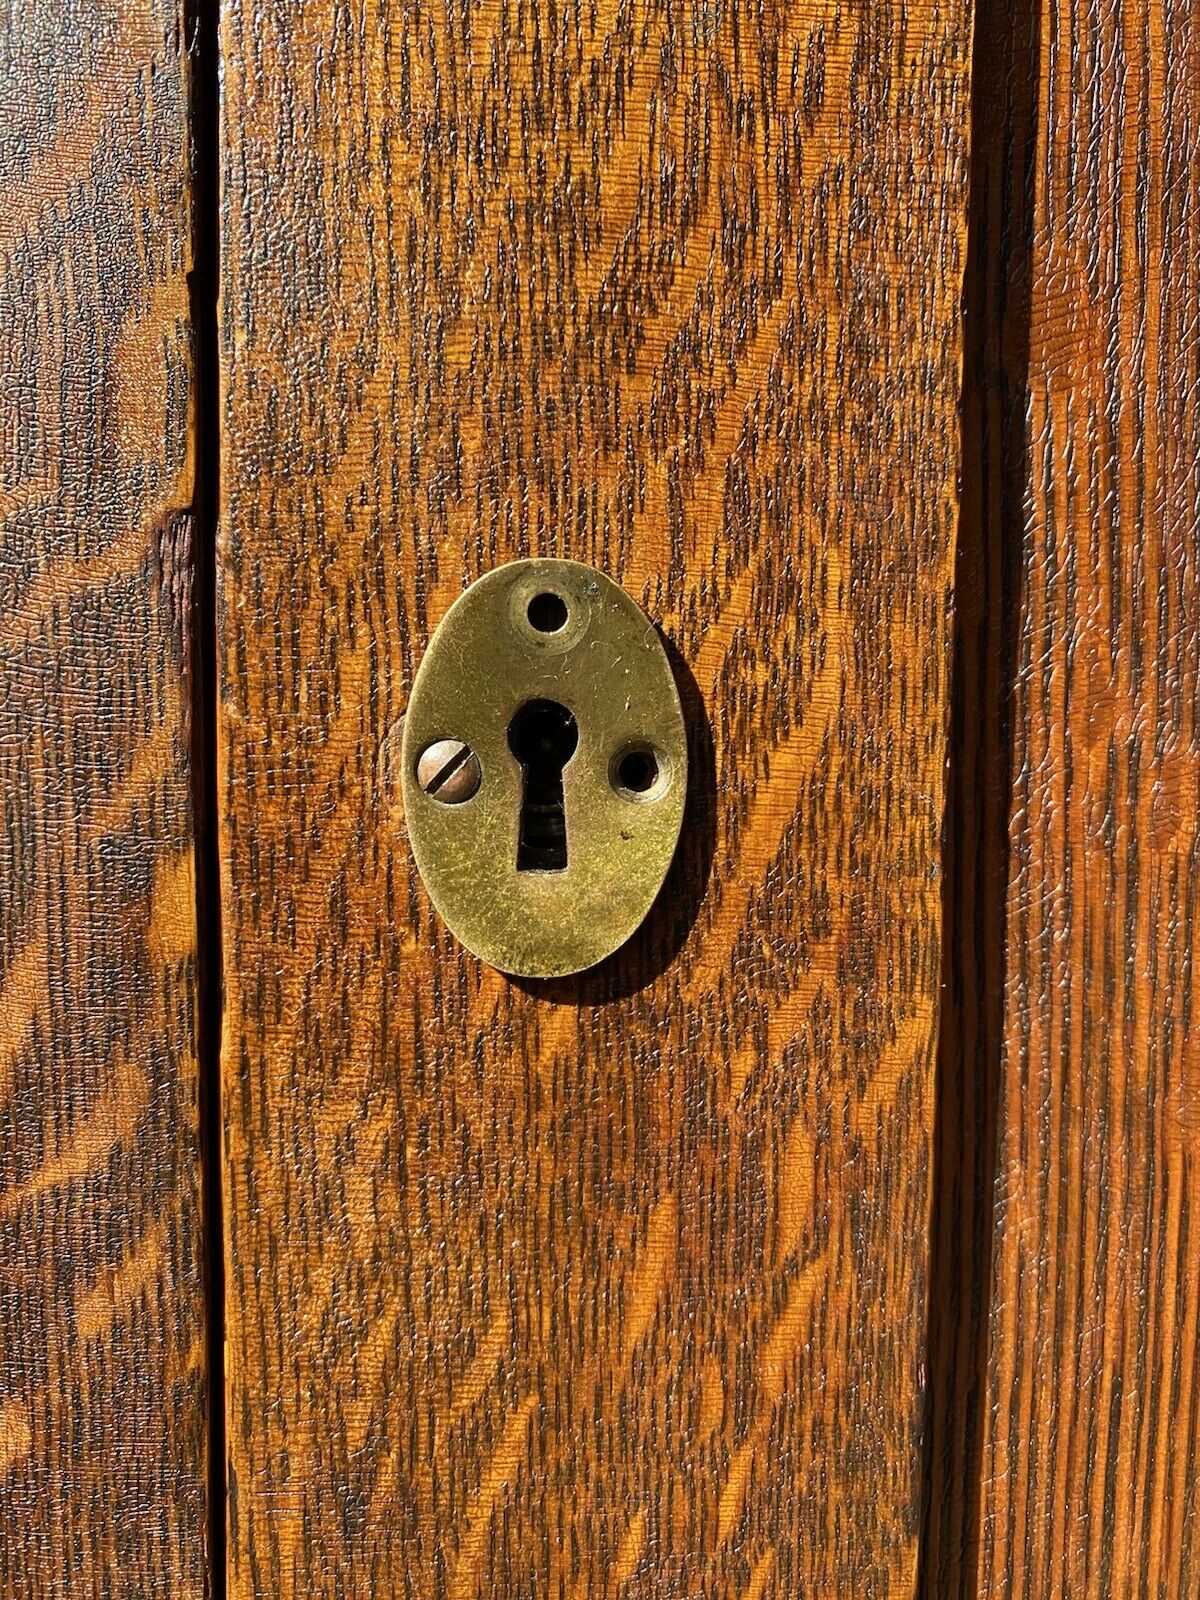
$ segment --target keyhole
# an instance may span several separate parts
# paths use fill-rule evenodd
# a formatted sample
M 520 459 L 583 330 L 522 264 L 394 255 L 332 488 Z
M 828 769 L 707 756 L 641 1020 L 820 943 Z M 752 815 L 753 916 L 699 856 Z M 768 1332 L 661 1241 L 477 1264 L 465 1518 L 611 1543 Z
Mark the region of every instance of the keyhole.
M 526 703 L 513 718 L 508 731 L 509 748 L 523 769 L 523 792 L 520 816 L 517 871 L 562 871 L 569 864 L 562 778 L 563 769 L 578 747 L 578 728 L 575 718 L 562 704 L 539 698 Z

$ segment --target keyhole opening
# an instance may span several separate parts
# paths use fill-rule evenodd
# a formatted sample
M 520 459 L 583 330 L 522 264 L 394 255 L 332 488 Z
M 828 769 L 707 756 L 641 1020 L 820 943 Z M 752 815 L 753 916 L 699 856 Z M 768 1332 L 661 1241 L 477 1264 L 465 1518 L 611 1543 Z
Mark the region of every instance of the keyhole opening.
M 528 702 L 515 714 L 508 731 L 509 748 L 523 769 L 523 790 L 519 828 L 517 871 L 562 871 L 568 866 L 568 844 L 561 772 L 578 746 L 578 725 L 570 710 L 555 701 L 539 699 Z

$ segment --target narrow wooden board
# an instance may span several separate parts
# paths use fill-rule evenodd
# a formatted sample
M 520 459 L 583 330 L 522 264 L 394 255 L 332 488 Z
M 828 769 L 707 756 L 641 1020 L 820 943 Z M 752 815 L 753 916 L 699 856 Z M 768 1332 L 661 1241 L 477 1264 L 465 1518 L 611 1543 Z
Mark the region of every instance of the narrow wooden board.
M 226 0 L 222 323 L 224 506 L 219 556 L 231 1594 L 246 1596 L 893 1596 L 913 1592 L 921 1501 L 924 1343 L 941 887 L 939 876 L 956 492 L 969 22 L 965 6 L 705 5 L 262 5 Z M 411 869 L 391 766 L 395 729 L 429 632 L 467 582 L 500 561 L 536 552 L 597 562 L 644 604 L 672 641 L 692 727 L 697 775 L 678 866 L 644 933 L 608 968 L 555 986 L 513 983 L 468 960 L 439 925 Z
M 1151 1596 L 1174 1600 L 1200 1593 L 1200 1245 L 1200 1015 L 1195 968 L 1200 916 L 1200 338 L 1200 24 L 1194 7 L 1171 0 L 1133 7 L 1102 0 L 1044 0 L 1036 18 L 1036 152 L 1028 188 L 1013 184 L 1006 235 L 1031 241 L 1026 425 L 1009 434 L 1009 467 L 1025 479 L 1007 527 L 1022 553 L 1007 911 L 1007 977 L 982 1490 L 981 1595 L 999 1597 Z
M 4 389 L 0 442 L 0 1312 L 0 1594 L 8 1600 L 94 1595 L 200 1600 L 205 1591 L 205 1365 L 197 1099 L 194 876 L 189 769 L 191 506 L 192 497 L 189 165 L 184 44 L 177 7 L 15 0 L 0 17 L 0 358 Z

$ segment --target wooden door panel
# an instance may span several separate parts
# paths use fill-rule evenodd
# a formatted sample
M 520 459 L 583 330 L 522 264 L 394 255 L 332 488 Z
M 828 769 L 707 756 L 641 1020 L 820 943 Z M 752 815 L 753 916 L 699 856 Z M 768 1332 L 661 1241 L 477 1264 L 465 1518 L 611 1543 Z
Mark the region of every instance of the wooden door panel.
M 958 443 L 959 320 L 965 217 L 968 16 L 964 7 L 710 6 L 269 6 L 227 0 L 223 12 L 223 517 L 219 556 L 231 1594 L 247 1595 L 899 1594 L 913 1590 L 922 1480 L 923 1355 L 941 894 L 939 871 Z M 684 844 L 662 904 L 620 958 L 580 980 L 520 985 L 479 967 L 440 928 L 413 873 L 391 764 L 395 729 L 429 632 L 467 582 L 501 561 L 537 552 L 597 562 L 642 602 L 673 643 L 697 758 Z
M 974 62 L 973 195 L 964 396 L 964 493 L 957 588 L 955 791 L 947 834 L 953 888 L 942 1079 L 938 1275 L 945 1289 L 933 1326 L 934 1405 L 927 1554 L 931 1593 L 948 1596 L 1190 1596 L 1200 1585 L 1195 1207 L 1198 1097 L 1194 980 L 1200 763 L 1197 709 L 1200 633 L 1196 535 L 1200 496 L 1200 355 L 1194 318 L 1200 287 L 1200 82 L 1195 14 L 1186 7 L 1024 0 L 981 10 Z
M 16 0 L 0 17 L 0 406 L 0 1232 L 0 1593 L 9 1600 L 92 1595 L 197 1600 L 205 1593 L 205 1334 L 197 1097 L 196 908 L 190 769 L 193 446 L 188 129 L 182 13 L 171 3 L 144 6 Z
M 225 948 L 230 1592 L 429 1595 L 1189 1595 L 1197 1585 L 1196 1019 L 1192 972 L 1200 824 L 1197 340 L 1197 26 L 1174 1 L 1135 13 L 1106 0 L 983 0 L 967 73 L 967 9 L 617 5 L 608 9 L 225 4 L 220 768 Z M 0 1596 L 199 1595 L 224 1576 L 205 1556 L 205 1342 L 197 1094 L 198 1008 L 192 789 L 196 445 L 189 139 L 219 142 L 190 99 L 181 15 L 73 1 L 12 6 L 0 26 L 0 797 Z M 593 560 L 627 585 L 668 637 L 694 750 L 684 842 L 662 900 L 632 945 L 595 973 L 550 984 L 504 980 L 462 953 L 439 923 L 410 864 L 395 768 L 398 724 L 428 635 L 467 582 L 531 552 Z M 960 322 L 970 113 L 973 151 L 965 334 Z
M 1200 1024 L 1193 976 L 1200 890 L 1200 592 L 1196 540 L 1200 492 L 1200 165 L 1200 36 L 1194 8 L 1170 3 L 1132 9 L 1102 0 L 1043 0 L 1036 28 L 1037 122 L 1029 192 L 1015 191 L 1010 233 L 1029 238 L 1028 404 L 1007 445 L 1024 474 L 1026 515 L 1006 528 L 1020 563 L 1007 902 L 1007 957 L 982 1489 L 981 1595 L 1192 1595 L 1200 1585 L 1200 1491 L 1197 1474 L 1200 1283 L 1194 1225 L 1200 1152 Z

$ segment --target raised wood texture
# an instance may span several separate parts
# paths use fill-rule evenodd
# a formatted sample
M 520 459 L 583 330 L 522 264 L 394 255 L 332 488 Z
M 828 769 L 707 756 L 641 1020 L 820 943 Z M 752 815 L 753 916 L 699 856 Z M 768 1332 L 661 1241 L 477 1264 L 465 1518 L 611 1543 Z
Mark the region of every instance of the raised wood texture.
M 990 1597 L 1187 1597 L 1200 1593 L 1200 1242 L 1200 1020 L 1195 961 L 1200 945 L 1200 543 L 1200 19 L 1187 3 L 1044 0 L 1034 21 L 1036 113 L 1028 184 L 1012 183 L 997 249 L 1025 240 L 1029 328 L 1024 426 L 1008 430 L 1000 481 L 1024 480 L 1009 500 L 1005 532 L 1020 558 L 1002 1069 L 989 1358 L 986 1369 L 979 1594 Z M 994 365 L 985 401 L 998 419 L 1007 408 Z
M 193 841 L 189 779 L 191 488 L 188 150 L 183 39 L 175 5 L 17 0 L 0 13 L 0 802 L 0 1594 L 10 1600 L 100 1596 L 199 1600 L 205 1591 L 205 1358 L 198 1142 Z
M 941 889 L 939 874 L 957 471 L 969 21 L 964 5 L 708 4 L 295 4 L 226 0 L 222 314 L 224 502 L 219 564 L 230 1535 L 233 1596 L 893 1596 L 913 1592 L 922 1480 L 923 1372 Z M 599 973 L 558 985 L 514 984 L 468 959 L 438 924 L 412 871 L 391 768 L 395 728 L 428 634 L 465 583 L 498 562 L 532 552 L 590 559 L 618 577 L 674 641 L 698 770 L 682 851 L 661 904 L 632 946 Z

